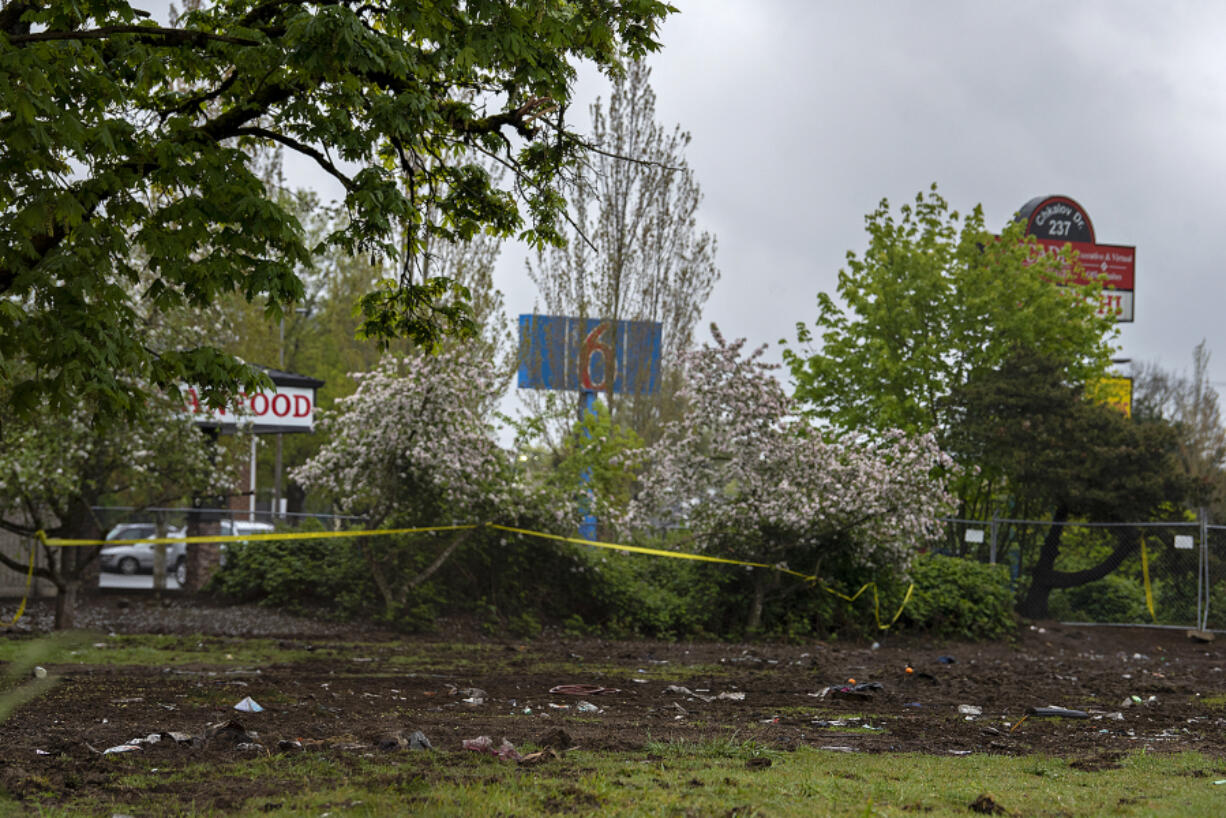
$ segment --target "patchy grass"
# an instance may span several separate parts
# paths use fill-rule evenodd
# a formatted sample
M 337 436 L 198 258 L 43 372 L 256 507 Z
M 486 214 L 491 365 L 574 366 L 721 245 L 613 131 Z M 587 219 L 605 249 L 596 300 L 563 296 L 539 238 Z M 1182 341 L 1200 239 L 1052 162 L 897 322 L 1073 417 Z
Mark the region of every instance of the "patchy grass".
M 155 772 L 128 761 L 116 764 L 110 801 L 91 798 L 42 806 L 39 814 L 52 816 L 105 813 L 160 815 L 197 811 L 192 803 L 176 802 L 165 793 L 175 783 L 207 782 L 213 792 L 247 793 L 238 801 L 202 811 L 251 816 L 338 813 L 359 816 L 422 814 L 442 816 L 579 814 L 629 816 L 753 815 L 770 816 L 967 816 L 972 802 L 995 804 L 1012 815 L 1117 816 L 1220 815 L 1226 791 L 1212 782 L 1225 776 L 1220 763 L 1197 754 L 1163 755 L 1136 753 L 1096 769 L 1048 757 L 885 755 L 846 754 L 809 748 L 786 752 L 731 739 L 700 743 L 650 743 L 645 754 L 575 752 L 532 768 L 473 753 L 406 753 L 369 757 L 314 753 L 255 758 L 226 764 L 188 764 L 178 770 Z

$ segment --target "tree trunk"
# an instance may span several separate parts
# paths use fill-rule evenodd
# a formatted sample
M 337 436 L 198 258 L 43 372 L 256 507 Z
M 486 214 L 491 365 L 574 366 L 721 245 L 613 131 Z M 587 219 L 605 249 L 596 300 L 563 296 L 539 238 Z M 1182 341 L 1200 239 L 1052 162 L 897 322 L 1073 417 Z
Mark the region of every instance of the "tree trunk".
M 57 591 L 54 628 L 58 630 L 68 630 L 75 627 L 75 618 L 76 608 L 81 582 L 80 578 L 67 578 L 57 585 Z
M 101 546 L 65 546 L 57 548 L 61 552 L 58 560 L 47 560 L 53 574 L 51 578 L 57 589 L 55 630 L 65 630 L 75 627 L 75 613 L 80 591 L 90 568 L 101 550 Z M 97 522 L 87 501 L 77 500 L 67 510 L 58 534 L 70 539 L 98 540 L 101 535 Z
M 747 632 L 757 631 L 761 626 L 765 599 L 767 592 L 779 580 L 776 572 L 765 569 L 755 569 L 754 590 L 746 626 Z
M 1137 548 L 1139 539 L 1133 527 L 1122 527 L 1115 529 L 1116 545 L 1112 552 L 1098 564 L 1090 568 L 1074 572 L 1057 571 L 1053 568 L 1059 553 L 1064 524 L 1068 518 L 1068 509 L 1059 508 L 1045 537 L 1038 561 L 1033 569 L 1031 584 L 1026 596 L 1019 608 L 1019 613 L 1024 617 L 1032 619 L 1047 619 L 1049 595 L 1053 589 L 1077 587 L 1102 578 L 1114 570 Z

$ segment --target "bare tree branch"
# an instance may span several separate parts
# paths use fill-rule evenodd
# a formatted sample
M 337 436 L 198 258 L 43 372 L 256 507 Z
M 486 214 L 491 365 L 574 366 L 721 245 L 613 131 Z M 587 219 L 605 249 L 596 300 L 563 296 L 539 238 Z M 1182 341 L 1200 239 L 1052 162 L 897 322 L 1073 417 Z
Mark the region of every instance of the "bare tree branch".
M 113 36 L 123 34 L 134 34 L 149 39 L 159 39 L 171 45 L 202 45 L 207 42 L 223 42 L 236 45 L 253 46 L 261 45 L 260 41 L 217 34 L 201 31 L 149 26 L 125 25 L 78 31 L 47 31 L 24 34 L 10 35 L 9 42 L 18 45 L 32 42 L 66 40 L 107 39 Z
M 242 127 L 234 129 L 233 134 L 237 136 L 254 136 L 277 142 L 295 151 L 311 157 L 320 167 L 340 181 L 348 192 L 354 188 L 352 180 L 341 172 L 324 154 L 311 146 L 302 143 L 286 135 L 259 127 Z

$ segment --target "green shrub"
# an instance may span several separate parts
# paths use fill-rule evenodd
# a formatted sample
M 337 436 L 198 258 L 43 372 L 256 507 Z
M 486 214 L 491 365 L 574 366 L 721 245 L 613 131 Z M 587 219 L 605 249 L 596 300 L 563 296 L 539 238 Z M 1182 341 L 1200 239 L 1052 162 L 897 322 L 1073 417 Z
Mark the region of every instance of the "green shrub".
M 1150 621 L 1146 604 L 1143 584 L 1139 580 L 1118 574 L 1111 574 L 1101 579 L 1078 587 L 1052 590 L 1049 602 L 1049 612 L 1053 618 L 1068 621 L 1115 623 L 1137 623 Z M 1189 615 L 1189 621 L 1195 618 Z
M 307 539 L 239 542 L 227 544 L 224 566 L 210 580 L 209 589 L 224 596 L 244 601 L 253 601 L 299 613 L 326 603 L 343 616 L 364 613 L 353 601 L 365 597 L 368 573 L 351 539 Z M 300 529 L 304 531 L 318 531 L 324 528 L 317 521 L 309 520 Z
M 1009 585 L 1008 570 L 1003 566 L 927 553 L 917 559 L 911 571 L 916 590 L 899 621 L 903 626 L 926 631 L 940 636 L 973 639 L 995 639 L 1012 632 L 1016 626 L 1013 610 L 1014 597 Z

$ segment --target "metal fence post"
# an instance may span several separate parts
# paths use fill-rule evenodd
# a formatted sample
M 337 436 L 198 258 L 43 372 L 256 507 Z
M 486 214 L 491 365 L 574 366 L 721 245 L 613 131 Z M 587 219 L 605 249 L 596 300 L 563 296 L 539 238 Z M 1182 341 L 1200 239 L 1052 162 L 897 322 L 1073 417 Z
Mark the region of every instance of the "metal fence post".
M 989 564 L 996 564 L 997 560 L 997 545 L 998 523 L 998 517 L 994 514 L 990 524 L 990 539 Z
M 1198 566 L 1198 612 L 1199 618 L 1198 625 L 1201 630 L 1207 630 L 1211 586 L 1209 574 L 1208 543 L 1208 510 L 1202 507 L 1199 512 L 1200 520 L 1200 533 L 1201 545 Z M 1203 605 L 1200 603 L 1203 598 Z

